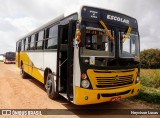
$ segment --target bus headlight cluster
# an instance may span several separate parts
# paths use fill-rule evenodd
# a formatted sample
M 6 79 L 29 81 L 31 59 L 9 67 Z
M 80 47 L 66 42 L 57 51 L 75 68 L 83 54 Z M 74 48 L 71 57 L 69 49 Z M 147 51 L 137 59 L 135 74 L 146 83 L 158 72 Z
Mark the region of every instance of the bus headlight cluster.
M 140 82 L 140 78 L 141 77 L 137 76 L 136 81 L 136 83 Z
M 90 84 L 91 83 L 87 80 L 86 79 L 82 80 L 81 84 L 83 88 L 88 88 Z

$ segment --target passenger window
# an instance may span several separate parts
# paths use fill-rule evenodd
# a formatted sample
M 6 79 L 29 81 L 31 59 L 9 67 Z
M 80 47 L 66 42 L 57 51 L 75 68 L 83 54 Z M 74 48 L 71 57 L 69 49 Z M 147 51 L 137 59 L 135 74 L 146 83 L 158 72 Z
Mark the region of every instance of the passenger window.
M 30 50 L 34 50 L 35 48 L 35 35 L 32 35 L 31 38 L 30 46 Z
M 26 38 L 25 41 L 25 50 L 29 49 L 28 48 L 28 38 Z
M 31 37 L 28 37 L 28 46 L 27 50 L 30 50 L 30 47 Z
M 40 31 L 38 34 L 38 36 L 37 49 L 39 50 L 43 49 L 43 43 L 44 35 L 44 31 Z
M 25 39 L 21 40 L 21 51 L 24 51 L 24 40 Z
M 45 41 L 45 49 L 56 49 L 57 47 L 57 41 L 58 29 L 58 25 L 54 25 L 56 26 L 52 26 L 52 27 L 47 29 L 46 33 L 46 37 L 47 39 Z
M 21 41 L 19 41 L 18 44 L 18 52 L 22 51 L 21 50 Z
M 38 38 L 38 34 L 39 33 L 35 34 L 35 49 L 37 49 Z

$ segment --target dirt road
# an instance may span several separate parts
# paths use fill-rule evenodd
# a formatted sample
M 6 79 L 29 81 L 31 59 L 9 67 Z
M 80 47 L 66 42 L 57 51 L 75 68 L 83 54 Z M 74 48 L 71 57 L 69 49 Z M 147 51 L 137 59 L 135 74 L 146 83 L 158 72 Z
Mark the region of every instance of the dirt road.
M 144 104 L 141 104 L 127 100 L 123 100 L 118 102 L 111 102 L 93 105 L 77 106 L 72 104 L 62 97 L 61 97 L 57 100 L 56 101 L 49 99 L 44 89 L 44 87 L 41 83 L 34 79 L 22 79 L 20 75 L 20 70 L 13 64 L 4 64 L 0 61 L 0 109 L 76 109 L 77 111 L 72 113 L 74 114 L 72 115 L 55 115 L 55 117 L 83 117 L 87 115 L 80 115 L 83 108 L 88 109 L 92 108 L 95 109 L 144 109 L 153 108 L 150 106 L 148 106 Z M 125 117 L 132 118 L 138 117 L 140 118 L 147 117 L 151 117 L 152 116 L 133 116 L 125 115 Z M 10 117 L 14 118 L 21 117 L 19 118 L 25 117 L 23 116 L 0 116 L 1 117 L 10 118 Z M 39 118 L 48 117 L 54 117 L 52 116 L 35 116 L 35 117 Z M 96 118 L 98 116 L 92 115 L 91 116 L 92 112 L 89 116 L 88 114 L 87 117 L 94 117 Z M 109 116 L 111 118 L 117 118 L 117 114 L 113 116 Z M 30 117 L 32 118 L 33 116 L 25 116 L 27 118 Z M 100 116 L 103 117 L 108 117 L 104 115 L 103 115 Z M 159 117 L 153 116 L 152 117 L 154 118 L 154 117 L 158 118 Z M 124 116 L 118 116 L 123 118 Z

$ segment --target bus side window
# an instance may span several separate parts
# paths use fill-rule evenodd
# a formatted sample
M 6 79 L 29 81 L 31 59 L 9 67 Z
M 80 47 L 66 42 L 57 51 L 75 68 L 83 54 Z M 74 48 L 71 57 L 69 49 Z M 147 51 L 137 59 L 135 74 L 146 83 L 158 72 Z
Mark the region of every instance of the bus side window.
M 21 51 L 24 51 L 24 39 L 22 39 L 21 42 Z
M 32 35 L 31 38 L 30 46 L 30 50 L 34 50 L 35 48 L 35 35 Z
M 28 38 L 24 39 L 26 40 L 25 43 L 25 52 L 27 50 L 28 46 Z
M 38 35 L 40 33 L 38 33 L 36 34 L 35 35 L 35 51 L 37 48 L 38 39 Z
M 26 39 L 22 39 L 24 40 L 23 50 L 25 51 L 25 49 Z
M 43 48 L 43 43 L 44 35 L 44 31 L 40 31 L 38 34 L 38 39 L 37 46 L 37 50 L 42 50 Z
M 31 37 L 28 37 L 28 46 L 27 50 L 30 50 L 30 47 Z
M 45 47 L 48 49 L 56 49 L 57 47 L 57 41 L 58 29 L 58 25 L 54 25 L 56 26 L 52 26 L 51 28 L 47 29 L 47 33 L 46 37 L 47 39 L 45 40 L 46 44 L 45 42 Z
M 21 50 L 21 42 L 22 41 L 18 42 L 18 52 L 22 51 Z
M 28 38 L 26 38 L 25 41 L 25 52 L 28 48 Z

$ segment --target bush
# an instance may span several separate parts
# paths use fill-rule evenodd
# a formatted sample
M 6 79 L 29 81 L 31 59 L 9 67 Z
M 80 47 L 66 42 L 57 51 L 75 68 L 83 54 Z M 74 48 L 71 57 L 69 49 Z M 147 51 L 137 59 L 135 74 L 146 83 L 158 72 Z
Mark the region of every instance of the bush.
M 141 63 L 141 67 L 144 68 L 160 68 L 160 49 L 146 49 L 148 50 L 141 51 L 140 55 Z

